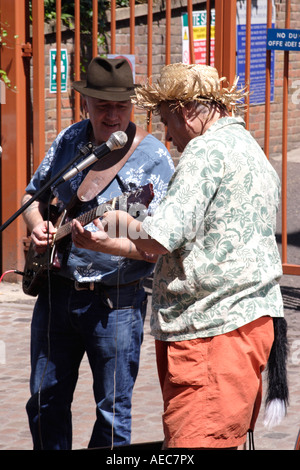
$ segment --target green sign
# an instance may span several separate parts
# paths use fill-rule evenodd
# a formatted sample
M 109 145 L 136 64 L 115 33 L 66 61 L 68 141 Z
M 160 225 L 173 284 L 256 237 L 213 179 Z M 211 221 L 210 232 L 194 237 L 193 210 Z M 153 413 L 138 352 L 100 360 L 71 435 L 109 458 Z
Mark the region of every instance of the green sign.
M 57 85 L 56 80 L 57 74 L 56 59 L 56 55 L 57 51 L 55 49 L 51 49 L 50 52 L 50 93 L 56 93 L 57 91 Z M 61 92 L 66 92 L 67 90 L 67 79 L 68 61 L 67 50 L 62 48 L 61 53 Z
M 202 10 L 204 11 L 193 11 L 193 17 L 192 15 L 193 21 L 193 28 L 204 26 L 206 27 L 206 10 Z M 183 14 L 182 17 L 182 26 L 184 27 L 188 27 L 188 14 Z M 215 9 L 211 10 L 211 25 L 215 26 Z

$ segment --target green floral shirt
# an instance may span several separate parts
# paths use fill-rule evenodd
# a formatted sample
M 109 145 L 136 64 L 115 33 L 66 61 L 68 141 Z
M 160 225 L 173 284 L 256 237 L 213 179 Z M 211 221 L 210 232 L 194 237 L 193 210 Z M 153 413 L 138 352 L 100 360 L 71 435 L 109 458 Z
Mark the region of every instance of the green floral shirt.
M 282 274 L 282 266 L 275 238 L 276 216 L 280 191 L 280 182 L 278 176 L 259 146 L 247 130 L 241 118 L 226 117 L 219 120 L 208 129 L 205 134 L 190 141 L 183 153 L 169 186 L 168 191 L 153 217 L 147 217 L 143 223 L 144 230 L 170 252 L 160 257 L 156 265 L 153 288 L 151 330 L 156 339 L 166 341 L 178 341 L 200 337 L 210 337 L 234 330 L 262 316 L 283 316 L 283 304 L 278 280 Z

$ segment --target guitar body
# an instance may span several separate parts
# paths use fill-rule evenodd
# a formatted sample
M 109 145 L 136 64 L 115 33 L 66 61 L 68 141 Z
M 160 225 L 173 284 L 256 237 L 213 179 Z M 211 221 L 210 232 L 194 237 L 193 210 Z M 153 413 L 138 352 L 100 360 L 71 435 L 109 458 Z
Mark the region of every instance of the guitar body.
M 31 243 L 26 257 L 24 269 L 24 274 L 22 284 L 23 292 L 28 295 L 37 296 L 41 289 L 45 284 L 47 280 L 49 270 L 54 271 L 59 271 L 60 265 L 57 254 L 57 245 L 49 245 L 44 253 L 39 254 L 36 251 L 33 243 Z M 65 219 L 66 214 L 64 210 L 58 219 L 52 215 L 51 217 L 51 221 L 56 228 L 62 226 Z
M 37 296 L 47 281 L 49 271 L 59 271 L 60 267 L 58 256 L 58 251 L 62 253 L 67 249 L 66 241 L 70 241 L 66 238 L 71 232 L 71 222 L 68 218 L 67 211 L 63 211 L 59 218 L 51 216 L 51 220 L 57 231 L 53 246 L 48 246 L 46 252 L 41 254 L 36 253 L 33 242 L 31 243 L 26 257 L 22 287 L 25 294 L 33 296 Z M 102 215 L 109 210 L 119 209 L 129 211 L 133 217 L 138 217 L 147 214 L 142 214 L 143 208 L 147 209 L 154 196 L 152 184 L 148 184 L 130 193 L 125 193 L 120 196 L 97 207 L 77 218 L 83 226 Z
M 55 270 L 55 265 L 51 262 L 53 251 L 54 253 L 55 248 L 49 246 L 45 253 L 41 254 L 36 253 L 33 243 L 31 243 L 27 254 L 26 259 L 24 270 L 24 274 L 22 283 L 22 287 L 25 294 L 33 296 L 37 296 L 47 280 L 48 269 Z

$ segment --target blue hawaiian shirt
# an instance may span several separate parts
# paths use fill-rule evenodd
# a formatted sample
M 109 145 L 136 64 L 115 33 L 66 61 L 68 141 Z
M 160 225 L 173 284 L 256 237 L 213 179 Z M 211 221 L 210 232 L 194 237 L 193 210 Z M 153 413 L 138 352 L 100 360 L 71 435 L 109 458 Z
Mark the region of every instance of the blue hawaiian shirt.
M 133 191 L 136 188 L 152 182 L 154 193 L 154 198 L 149 207 L 149 214 L 153 213 L 167 190 L 168 183 L 174 171 L 174 167 L 172 159 L 164 145 L 151 135 L 147 135 L 138 146 L 120 171 L 118 175 L 95 199 L 84 204 L 78 214 L 86 212 L 92 208 L 122 194 L 125 188 Z M 126 284 L 145 277 L 151 274 L 154 267 L 153 263 L 125 258 L 88 250 L 77 249 L 72 243 L 68 256 L 64 256 L 59 274 L 66 277 L 82 282 L 102 282 L 108 285 Z M 33 194 L 41 188 L 64 168 L 79 152 L 80 148 L 87 144 L 89 137 L 90 122 L 88 119 L 72 125 L 62 131 L 57 137 L 26 188 L 27 193 Z M 42 201 L 47 203 L 51 195 L 57 198 L 61 207 L 65 207 L 76 192 L 91 166 L 76 175 L 68 181 L 51 189 L 41 197 Z M 92 222 L 85 227 L 91 231 L 96 229 Z

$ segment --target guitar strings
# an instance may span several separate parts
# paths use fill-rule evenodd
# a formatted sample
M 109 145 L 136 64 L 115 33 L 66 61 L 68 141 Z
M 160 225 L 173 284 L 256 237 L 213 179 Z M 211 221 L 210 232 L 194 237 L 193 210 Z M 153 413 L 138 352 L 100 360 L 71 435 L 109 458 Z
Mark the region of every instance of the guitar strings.
M 47 253 L 47 272 L 48 294 L 48 313 L 47 336 L 47 356 L 46 361 L 40 382 L 38 390 L 38 428 L 40 445 L 42 451 L 44 447 L 43 442 L 42 434 L 41 413 L 41 396 L 42 388 L 44 380 L 48 366 L 50 358 L 50 333 L 51 311 L 52 307 L 51 298 L 51 293 L 50 270 L 50 231 L 49 227 L 50 217 L 50 210 L 51 196 L 49 197 L 47 208 L 47 249 L 46 247 Z

